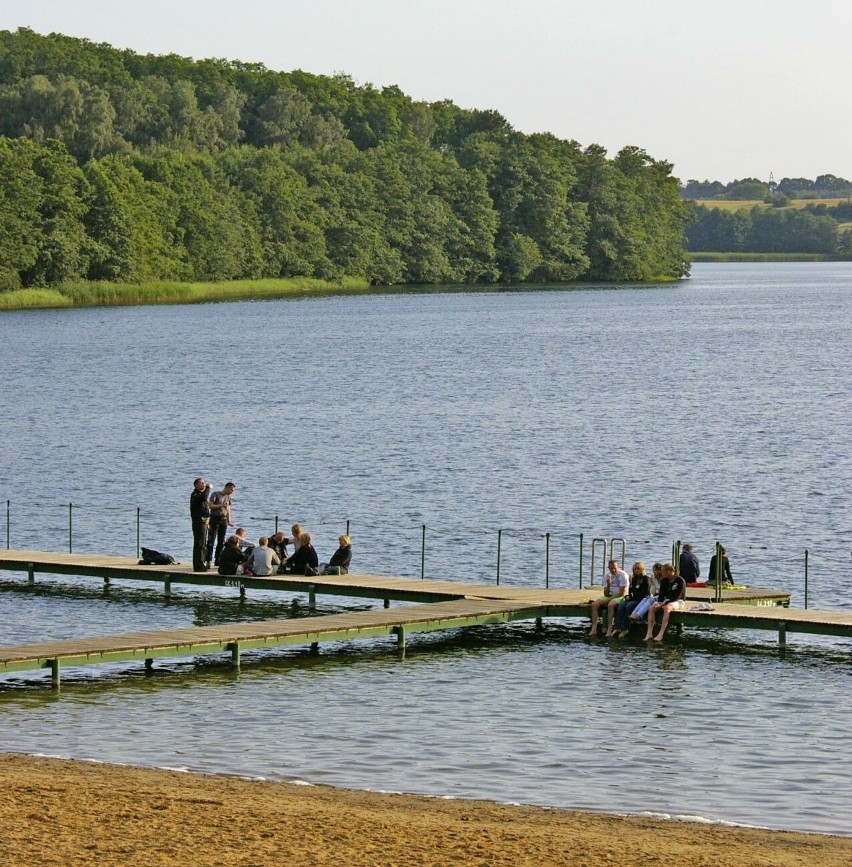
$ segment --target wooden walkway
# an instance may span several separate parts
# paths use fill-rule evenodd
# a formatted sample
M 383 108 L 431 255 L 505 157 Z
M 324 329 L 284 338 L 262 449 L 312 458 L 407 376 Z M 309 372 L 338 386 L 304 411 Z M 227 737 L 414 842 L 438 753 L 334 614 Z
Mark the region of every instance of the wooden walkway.
M 267 578 L 221 576 L 215 572 L 195 573 L 189 565 L 141 566 L 136 559 L 115 556 L 0 549 L 0 570 L 26 572 L 31 582 L 38 573 L 102 578 L 107 582 L 116 579 L 152 581 L 163 584 L 166 593 L 170 593 L 172 584 L 180 584 L 239 588 L 242 594 L 249 589 L 262 589 L 353 597 L 413 602 L 434 602 L 465 598 L 477 598 L 532 601 L 530 600 L 577 602 L 594 598 L 598 588 L 550 590 L 503 585 L 358 574 L 313 577 L 278 575 Z M 789 603 L 789 593 L 779 589 L 749 588 L 745 590 L 722 590 L 722 601 L 748 604 L 785 605 Z M 688 600 L 709 601 L 714 598 L 713 588 L 688 588 Z
M 232 578 L 214 573 L 193 573 L 188 566 L 150 567 L 128 558 L 29 551 L 0 551 L 0 570 L 24 571 L 33 582 L 37 573 L 96 576 L 108 582 L 114 578 L 163 582 L 168 593 L 172 583 L 236 587 L 242 595 L 249 588 L 307 593 L 313 609 L 316 594 L 384 599 L 385 609 L 302 618 L 130 633 L 4 647 L 0 646 L 0 673 L 49 668 L 55 687 L 59 685 L 60 665 L 73 666 L 143 659 L 149 668 L 155 659 L 227 652 L 237 666 L 243 650 L 302 644 L 317 646 L 323 641 L 395 636 L 398 647 L 404 650 L 406 634 L 512 621 L 553 618 L 587 618 L 590 601 L 600 589 L 547 589 L 367 575 L 321 576 L 287 576 Z M 789 594 L 778 590 L 753 588 L 724 592 L 724 601 L 701 611 L 714 594 L 709 588 L 689 588 L 686 610 L 672 613 L 671 625 L 734 629 L 773 630 L 783 647 L 788 633 L 809 633 L 852 638 L 852 612 L 789 609 Z M 388 609 L 391 600 L 425 603 L 411 607 Z

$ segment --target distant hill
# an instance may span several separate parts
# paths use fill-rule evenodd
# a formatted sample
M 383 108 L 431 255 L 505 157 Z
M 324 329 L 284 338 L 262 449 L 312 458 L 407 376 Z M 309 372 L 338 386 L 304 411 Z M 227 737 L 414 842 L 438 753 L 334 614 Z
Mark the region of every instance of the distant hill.
M 746 178 L 725 184 L 718 181 L 707 181 L 689 180 L 679 190 L 682 198 L 693 200 L 770 200 L 775 197 L 785 197 L 789 199 L 852 199 L 852 182 L 830 174 L 819 175 L 815 180 L 803 178 L 784 178 L 778 182 L 765 182 L 755 178 Z

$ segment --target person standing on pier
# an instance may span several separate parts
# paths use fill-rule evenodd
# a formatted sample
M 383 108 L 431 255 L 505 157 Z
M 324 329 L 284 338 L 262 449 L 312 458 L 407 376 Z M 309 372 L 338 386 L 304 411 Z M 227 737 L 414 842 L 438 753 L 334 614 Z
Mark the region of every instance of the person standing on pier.
M 205 564 L 205 555 L 207 543 L 208 521 L 210 512 L 206 491 L 206 484 L 203 478 L 198 477 L 194 482 L 193 490 L 190 497 L 190 509 L 193 537 L 193 571 L 200 572 L 209 570 Z
M 227 482 L 221 491 L 217 491 L 210 495 L 208 502 L 210 507 L 210 518 L 207 545 L 207 567 L 211 567 L 211 561 L 218 565 L 225 542 L 226 533 L 229 526 L 233 526 L 231 519 L 231 496 L 237 486 L 232 482 Z M 215 543 L 215 559 L 213 555 Z
M 690 544 L 685 544 L 679 560 L 679 573 L 687 584 L 698 581 L 700 576 L 700 569 L 698 557 L 693 553 L 693 546 Z
M 610 560 L 608 564 L 609 574 L 606 578 L 603 585 L 603 595 L 591 603 L 591 615 L 590 636 L 595 636 L 597 632 L 599 616 L 601 608 L 608 607 L 608 625 L 612 624 L 617 605 L 621 602 L 625 595 L 629 584 L 629 578 L 626 572 L 619 568 L 617 560 Z

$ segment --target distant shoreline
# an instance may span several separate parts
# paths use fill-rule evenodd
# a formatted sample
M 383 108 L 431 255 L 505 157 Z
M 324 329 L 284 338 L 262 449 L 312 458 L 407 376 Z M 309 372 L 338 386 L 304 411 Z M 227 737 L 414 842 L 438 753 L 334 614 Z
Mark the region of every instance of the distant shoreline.
M 693 262 L 729 262 L 734 263 L 757 262 L 833 262 L 852 261 L 848 256 L 829 254 L 795 253 L 756 253 L 734 252 L 690 252 L 689 256 Z
M 591 282 L 508 284 L 500 283 L 423 285 L 419 284 L 373 285 L 358 278 L 343 278 L 338 281 L 327 281 L 314 278 L 282 278 L 209 282 L 153 282 L 136 284 L 101 282 L 83 282 L 64 284 L 54 288 L 21 289 L 0 293 L 0 312 L 19 310 L 83 308 L 89 307 L 165 305 L 287 299 L 338 295 L 458 292 L 542 291 L 555 288 L 580 289 L 591 286 L 625 285 Z M 656 280 L 628 284 L 636 287 L 679 282 L 673 278 L 663 277 Z

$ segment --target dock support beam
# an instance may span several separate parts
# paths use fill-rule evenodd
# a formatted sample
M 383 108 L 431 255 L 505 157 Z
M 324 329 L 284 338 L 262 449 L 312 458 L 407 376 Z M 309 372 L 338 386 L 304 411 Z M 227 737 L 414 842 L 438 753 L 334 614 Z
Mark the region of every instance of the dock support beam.
M 245 586 L 241 581 L 239 591 L 240 600 L 245 602 L 246 596 L 246 588 Z
M 150 674 L 153 670 L 153 658 L 147 658 L 144 660 L 145 672 L 146 674 Z
M 232 642 L 229 646 L 231 653 L 231 662 L 235 668 L 240 668 L 240 651 L 239 642 Z
M 312 656 L 319 656 L 319 642 L 313 642 L 310 646 L 309 654 Z
M 778 629 L 779 637 L 779 647 L 784 648 L 786 647 L 786 639 L 787 625 L 785 621 L 780 621 Z
M 51 672 L 51 684 L 54 689 L 59 690 L 60 688 L 60 660 L 58 658 L 49 660 L 49 665 Z
M 171 595 L 171 582 L 167 577 L 164 583 L 164 594 L 168 599 Z
M 111 580 L 109 576 L 108 575 L 104 575 L 103 582 L 104 586 L 104 590 L 109 590 L 111 585 Z
M 383 601 L 383 605 L 386 610 L 390 607 L 390 599 L 386 598 Z
M 393 630 L 396 634 L 397 638 L 397 647 L 400 654 L 404 656 L 406 648 L 406 642 L 405 627 L 401 625 L 393 628 Z
M 315 585 L 311 584 L 308 588 L 308 606 L 310 611 L 314 611 L 316 608 L 316 600 Z
M 35 580 L 35 576 L 34 565 L 33 563 L 29 563 L 27 568 L 28 582 L 30 584 L 34 584 Z

